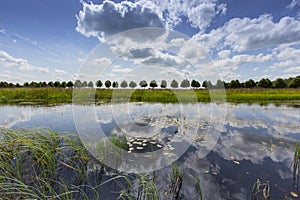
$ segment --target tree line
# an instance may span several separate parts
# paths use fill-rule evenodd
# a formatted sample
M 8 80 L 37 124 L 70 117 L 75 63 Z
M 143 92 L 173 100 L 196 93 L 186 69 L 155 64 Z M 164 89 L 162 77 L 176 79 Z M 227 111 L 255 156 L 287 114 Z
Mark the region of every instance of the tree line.
M 300 88 L 300 76 L 296 76 L 285 79 L 279 78 L 273 81 L 267 78 L 263 78 L 260 80 L 255 82 L 252 78 L 244 82 L 240 82 L 239 80 L 232 80 L 229 82 L 219 80 L 214 84 L 210 81 L 206 80 L 201 83 L 196 80 L 189 81 L 188 79 L 185 79 L 180 82 L 174 79 L 169 84 L 169 88 L 189 88 L 191 87 L 196 89 L 201 87 L 210 89 L 217 88 L 273 88 Z M 154 80 L 148 82 L 145 80 L 140 81 L 138 84 L 134 81 L 128 81 L 124 80 L 121 82 L 107 80 L 103 83 L 100 79 L 94 83 L 91 81 L 88 82 L 86 81 L 77 80 L 73 82 L 72 81 L 64 82 L 66 81 L 44 82 L 26 82 L 22 84 L 16 83 L 16 84 L 0 81 L 0 88 L 18 88 L 22 87 L 29 88 L 56 87 L 55 88 L 89 87 L 91 88 L 95 87 L 100 88 L 128 88 L 135 89 L 138 85 L 142 88 L 150 87 L 151 88 L 167 88 L 168 84 L 166 80 L 162 80 L 159 84 Z

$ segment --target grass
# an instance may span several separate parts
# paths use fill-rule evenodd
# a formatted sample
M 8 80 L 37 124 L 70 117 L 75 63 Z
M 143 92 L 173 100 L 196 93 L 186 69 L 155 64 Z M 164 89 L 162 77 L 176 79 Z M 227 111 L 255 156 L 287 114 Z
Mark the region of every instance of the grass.
M 41 104 L 62 103 L 70 103 L 72 99 L 72 89 L 56 88 L 4 88 L 0 89 L 0 103 L 4 103 L 17 104 L 19 103 L 24 104 Z
M 297 190 L 298 191 L 299 182 L 300 170 L 300 144 L 298 143 L 295 144 L 294 152 L 293 169 L 293 180 L 294 186 Z
M 75 99 L 82 99 L 85 101 L 90 99 L 92 103 L 96 101 L 97 103 L 120 102 L 144 102 L 179 103 L 208 102 L 212 101 L 211 94 L 213 98 L 213 101 L 217 101 L 220 96 L 222 97 L 222 91 L 214 90 L 209 91 L 207 90 L 186 90 L 178 89 L 174 90 L 166 89 L 138 89 L 134 90 L 128 89 L 96 89 L 94 94 L 94 89 L 82 89 L 80 90 L 76 90 L 76 94 Z M 67 103 L 72 103 L 73 89 L 55 88 L 5 88 L 0 90 L 0 104 L 44 104 Z M 249 103 L 286 103 L 299 104 L 300 100 L 300 89 L 249 89 L 243 88 L 245 89 L 226 89 L 226 102 Z
M 107 168 L 91 156 L 82 145 L 77 135 L 69 134 L 60 134 L 56 132 L 42 129 L 15 130 L 7 129 L 0 129 L 0 199 L 6 200 L 15 199 L 53 199 L 57 200 L 80 199 L 105 199 L 110 193 L 118 193 L 118 199 L 145 200 L 158 200 L 162 195 L 169 194 L 163 198 L 175 200 L 180 199 L 179 195 L 183 181 L 183 171 L 175 165 L 172 166 L 170 184 L 166 184 L 165 190 L 159 190 L 156 185 L 157 176 L 154 174 L 136 174 L 116 173 L 111 169 Z M 111 191 L 104 190 L 105 194 L 101 193 L 101 189 L 104 185 L 112 183 L 119 186 L 117 191 L 114 187 Z M 125 139 L 121 137 L 119 142 L 115 136 L 111 140 L 116 146 L 123 147 Z M 102 178 L 106 175 L 106 179 Z M 113 173 L 113 175 L 107 175 Z

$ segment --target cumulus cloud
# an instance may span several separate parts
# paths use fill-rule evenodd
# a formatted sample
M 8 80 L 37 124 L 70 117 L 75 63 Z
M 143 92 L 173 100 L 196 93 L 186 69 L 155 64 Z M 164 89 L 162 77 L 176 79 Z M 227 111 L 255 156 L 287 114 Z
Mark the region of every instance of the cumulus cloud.
M 7 52 L 3 51 L 0 50 L 0 65 L 6 67 L 10 68 L 11 67 L 16 68 L 20 70 L 25 70 L 36 71 L 45 73 L 49 73 L 49 69 L 48 68 L 36 67 L 28 63 L 28 61 L 24 59 L 20 58 L 16 58 L 8 54 Z
M 198 28 L 202 32 L 208 27 L 209 27 L 212 20 L 219 14 L 225 14 L 227 10 L 226 8 L 226 4 L 218 4 L 218 0 L 195 0 L 191 1 L 171 0 L 162 1 L 158 0 L 151 1 L 147 0 L 139 0 L 142 2 L 146 4 L 146 5 L 152 2 L 156 5 L 155 9 L 162 13 L 165 19 L 166 23 L 168 27 L 173 27 L 177 25 L 182 22 L 184 17 L 187 18 L 187 22 L 191 24 L 192 27 Z
M 86 36 L 94 36 L 102 40 L 107 36 L 108 36 L 131 29 L 143 27 L 164 27 L 162 16 L 150 7 L 144 7 L 141 3 L 137 2 L 133 3 L 134 2 L 124 1 L 120 3 L 115 3 L 109 0 L 105 0 L 103 3 L 98 5 L 91 2 L 90 4 L 82 2 L 83 8 L 77 16 L 77 25 L 76 30 L 82 34 Z
M 273 58 L 271 54 L 265 55 L 261 54 L 255 55 L 241 54 L 243 55 L 236 55 L 230 58 L 220 59 L 214 62 L 215 65 L 222 69 L 227 69 L 234 70 L 241 66 L 245 64 L 252 63 L 256 62 L 261 63 L 268 61 Z
M 218 52 L 218 57 L 220 58 L 224 58 L 222 59 L 227 58 L 228 58 L 231 52 L 230 50 L 225 50 Z
M 228 47 L 235 51 L 239 51 L 252 50 L 264 48 L 271 46 L 278 46 L 286 44 L 294 44 L 300 42 L 300 21 L 294 18 L 290 17 L 284 17 L 280 19 L 277 23 L 273 21 L 273 16 L 266 14 L 253 19 L 247 18 L 234 18 L 230 20 L 223 26 L 213 30 L 210 32 L 205 34 L 199 33 L 194 36 L 199 42 L 203 43 L 207 47 L 211 49 L 222 50 Z
M 297 20 L 291 17 L 282 17 L 278 23 L 274 23 L 271 15 L 261 15 L 260 17 L 252 19 L 248 18 L 239 19 L 237 18 L 230 20 L 222 29 L 225 36 L 225 44 L 231 47 L 235 50 L 241 51 L 246 50 L 262 48 L 271 45 L 280 45 L 286 43 L 291 43 L 300 41 L 300 21 Z
M 58 74 L 59 74 L 63 75 L 68 73 L 64 70 L 58 69 L 54 69 L 54 72 Z
M 226 13 L 226 4 L 219 4 L 217 0 L 196 0 L 192 1 L 170 0 L 165 1 L 155 0 L 138 0 L 134 2 L 127 1 L 123 1 L 119 3 L 116 3 L 110 0 L 106 0 L 101 4 L 87 3 L 82 1 L 83 9 L 77 14 L 77 25 L 76 30 L 80 33 L 88 37 L 92 36 L 97 37 L 100 41 L 104 41 L 105 37 L 131 29 L 145 27 L 151 27 L 172 28 L 181 23 L 187 23 L 203 32 L 209 27 L 212 21 L 217 15 Z M 182 20 L 186 18 L 186 22 Z

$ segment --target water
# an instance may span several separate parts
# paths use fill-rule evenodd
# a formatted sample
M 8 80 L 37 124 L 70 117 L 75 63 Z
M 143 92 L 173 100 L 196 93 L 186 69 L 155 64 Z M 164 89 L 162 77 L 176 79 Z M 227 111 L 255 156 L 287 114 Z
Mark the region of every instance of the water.
M 250 199 L 252 186 L 258 179 L 265 183 L 269 182 L 271 199 L 285 199 L 292 198 L 290 191 L 298 192 L 293 183 L 293 149 L 296 141 L 300 141 L 300 108 L 291 106 L 260 105 L 256 104 L 189 104 L 185 105 L 167 104 L 117 104 L 112 107 L 108 105 L 96 106 L 74 106 L 75 112 L 80 112 L 84 118 L 89 119 L 88 116 L 97 123 L 106 136 L 113 134 L 126 133 L 128 137 L 146 137 L 150 134 L 154 138 L 159 132 L 165 140 L 160 141 L 164 146 L 169 141 L 177 149 L 184 149 L 184 152 L 178 152 L 178 159 L 175 163 L 184 170 L 184 181 L 180 195 L 180 199 L 198 199 L 195 180 L 188 175 L 197 176 L 200 180 L 204 199 Z M 72 105 L 61 105 L 52 107 L 38 106 L 16 106 L 6 105 L 0 107 L 0 127 L 18 129 L 22 128 L 41 127 L 55 130 L 62 133 L 69 132 L 77 133 L 75 123 L 80 123 L 82 119 L 74 119 Z M 157 171 L 157 188 L 164 188 L 168 183 L 171 167 L 163 167 Z M 188 141 L 189 145 L 184 148 L 180 147 L 180 139 Z M 185 130 L 187 132 L 181 137 L 176 137 Z M 91 116 L 88 114 L 91 110 L 95 110 Z M 109 195 L 105 198 L 109 199 Z

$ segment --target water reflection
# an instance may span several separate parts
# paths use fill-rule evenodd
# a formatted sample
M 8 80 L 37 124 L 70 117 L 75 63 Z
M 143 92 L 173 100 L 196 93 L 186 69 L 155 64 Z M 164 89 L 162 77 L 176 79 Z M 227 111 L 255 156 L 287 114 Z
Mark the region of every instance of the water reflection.
M 175 163 L 184 169 L 184 183 L 180 194 L 182 199 L 198 199 L 194 180 L 189 175 L 197 176 L 200 180 L 204 199 L 251 199 L 251 188 L 257 179 L 270 182 L 271 194 L 271 199 L 279 199 L 292 198 L 289 192 L 294 191 L 293 184 L 293 149 L 296 141 L 300 141 L 300 107 L 295 107 L 268 105 L 226 104 L 227 114 L 224 126 L 218 126 L 222 120 L 217 118 L 211 119 L 211 106 L 220 106 L 220 110 L 215 108 L 214 112 L 222 112 L 225 105 L 205 104 L 180 106 L 169 104 L 143 104 L 126 108 L 122 105 L 114 105 L 115 112 L 111 112 L 111 105 L 95 106 L 96 121 L 107 135 L 118 135 L 121 131 L 135 135 L 140 133 L 140 131 L 161 133 L 171 137 L 176 131 L 180 131 L 176 125 L 176 118 L 180 118 L 179 110 L 184 109 L 186 113 L 185 117 L 191 120 L 185 122 L 188 130 L 196 134 L 186 134 L 185 138 L 191 145 L 188 149 Z M 6 128 L 43 127 L 53 129 L 62 132 L 76 132 L 71 105 L 63 105 L 55 107 L 5 106 L 0 106 L 0 126 Z M 158 171 L 157 188 L 163 188 L 169 179 L 170 166 Z M 205 137 L 209 129 L 219 133 L 216 137 Z M 207 156 L 203 158 L 203 152 L 208 152 Z M 196 108 L 192 106 L 197 106 L 199 112 L 195 113 Z M 193 116 L 199 117 L 195 121 Z M 138 125 L 132 127 L 133 122 Z M 124 117 L 124 112 L 129 115 Z M 195 129 L 198 125 L 199 129 Z

